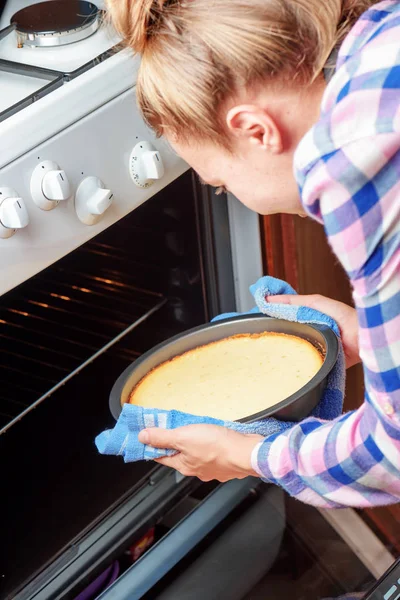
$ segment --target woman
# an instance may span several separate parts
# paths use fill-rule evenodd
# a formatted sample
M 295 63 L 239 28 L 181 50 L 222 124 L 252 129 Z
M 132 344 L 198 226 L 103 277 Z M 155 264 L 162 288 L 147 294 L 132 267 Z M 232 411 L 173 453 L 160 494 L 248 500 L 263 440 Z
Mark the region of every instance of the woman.
M 154 446 L 175 448 L 179 454 L 158 461 L 188 475 L 224 481 L 253 474 L 280 485 L 303 502 L 325 507 L 382 505 L 400 500 L 400 109 L 400 1 L 387 0 L 379 3 L 364 0 L 110 0 L 110 14 L 128 46 L 143 55 L 137 88 L 139 105 L 146 120 L 196 170 L 203 181 L 235 194 L 245 205 L 261 214 L 281 212 L 307 215 L 324 224 L 331 246 L 350 277 L 356 310 L 322 297 L 289 297 L 270 300 L 308 304 L 335 317 L 341 328 L 348 367 L 361 359 L 364 367 L 366 392 L 364 406 L 329 423 L 311 417 L 285 433 L 265 438 L 242 435 L 219 427 L 192 426 L 169 431 L 152 429 L 142 432 L 140 440 Z M 327 84 L 327 68 L 333 76 Z

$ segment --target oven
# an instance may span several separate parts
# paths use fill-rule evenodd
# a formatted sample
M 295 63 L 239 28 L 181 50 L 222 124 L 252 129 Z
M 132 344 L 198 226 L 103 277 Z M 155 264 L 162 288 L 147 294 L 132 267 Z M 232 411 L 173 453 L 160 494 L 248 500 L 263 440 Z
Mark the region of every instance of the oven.
M 201 487 L 196 481 L 183 479 L 150 463 L 126 465 L 120 460 L 99 455 L 94 445 L 95 435 L 113 423 L 108 406 L 108 394 L 116 378 L 136 358 L 157 343 L 178 332 L 206 321 L 219 312 L 236 308 L 228 201 L 219 199 L 214 203 L 211 190 L 200 185 L 192 172 L 186 172 L 117 222 L 50 265 L 2 295 L 0 303 L 2 340 L 0 419 L 2 427 L 0 439 L 1 456 L 10 458 L 3 462 L 2 473 L 3 484 L 11 492 L 2 497 L 2 538 L 8 542 L 1 563 L 3 588 L 0 592 L 4 598 L 51 598 L 76 597 L 90 580 L 115 563 L 122 572 L 133 560 L 135 550 L 130 550 L 149 530 L 154 531 L 148 539 L 153 543 L 167 527 L 163 520 L 180 502 L 193 503 Z M 226 498 L 210 524 L 253 492 L 254 482 L 246 482 Z
M 115 380 L 127 365 L 155 344 L 187 328 L 203 323 L 220 312 L 249 309 L 252 301 L 247 286 L 261 274 L 259 220 L 232 198 L 216 198 L 212 189 L 203 185 L 163 140 L 157 140 L 136 111 L 134 86 L 135 58 L 115 50 L 75 77 L 64 74 L 53 89 L 46 80 L 46 93 L 20 101 L 2 113 L 1 131 L 3 144 L 0 173 L 0 252 L 2 265 L 0 311 L 1 338 L 0 451 L 2 458 L 2 482 L 10 492 L 1 497 L 1 538 L 7 541 L 0 563 L 0 598 L 89 598 L 134 564 L 142 553 L 170 530 L 171 514 L 178 506 L 182 517 L 213 490 L 148 462 L 130 465 L 98 455 L 94 442 L 95 435 L 113 423 L 108 407 L 108 394 Z M 254 482 L 246 482 L 220 500 L 220 509 L 210 515 L 208 529 L 253 492 Z M 5 74 L 5 86 L 21 76 L 37 80 L 38 68 L 2 62 L 0 42 L 0 77 Z M 39 50 L 28 48 L 27 61 Z M 248 252 L 257 258 L 247 265 Z

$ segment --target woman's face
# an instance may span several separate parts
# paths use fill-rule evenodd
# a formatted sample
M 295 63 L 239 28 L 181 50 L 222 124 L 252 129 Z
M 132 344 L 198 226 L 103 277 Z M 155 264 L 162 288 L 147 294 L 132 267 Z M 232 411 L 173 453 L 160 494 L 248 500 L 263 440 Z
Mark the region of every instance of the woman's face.
M 294 154 L 301 139 L 319 118 L 321 101 L 326 85 L 322 75 L 308 86 L 282 86 L 276 91 L 265 88 L 254 90 L 244 90 L 224 108 L 224 119 L 231 152 L 212 142 L 204 142 L 194 139 L 187 142 L 169 138 L 170 145 L 199 175 L 204 182 L 216 187 L 224 187 L 250 209 L 262 215 L 280 213 L 305 214 L 300 201 L 299 191 L 295 180 L 293 165 Z
M 248 208 L 262 215 L 281 213 L 304 214 L 300 201 L 298 188 L 293 173 L 293 157 L 292 153 L 271 154 L 257 146 L 238 142 L 231 153 L 214 144 L 208 143 L 200 143 L 196 141 L 183 143 L 169 140 L 172 147 L 198 174 L 202 182 L 218 187 L 223 187 L 234 195 Z

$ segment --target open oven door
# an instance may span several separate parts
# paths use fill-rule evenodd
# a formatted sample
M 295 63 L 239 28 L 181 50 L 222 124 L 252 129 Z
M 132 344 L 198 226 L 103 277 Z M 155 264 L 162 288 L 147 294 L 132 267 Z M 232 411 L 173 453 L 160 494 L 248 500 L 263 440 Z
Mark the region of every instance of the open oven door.
M 82 538 L 78 540 L 56 561 L 19 594 L 14 600 L 59 600 L 69 598 L 76 600 L 133 600 L 141 598 L 183 598 L 192 600 L 229 598 L 239 600 L 263 575 L 274 562 L 279 551 L 285 526 L 283 492 L 277 488 L 264 486 L 256 479 L 235 480 L 225 484 L 203 484 L 193 478 L 185 478 L 167 468 L 157 468 L 145 484 Z M 160 539 L 131 566 L 126 569 L 126 556 L 133 547 L 132 540 L 145 539 L 145 533 L 157 527 L 163 531 Z M 113 570 L 116 581 L 99 596 L 95 588 L 108 569 Z M 243 568 L 247 575 L 243 579 Z
M 284 498 L 283 491 L 275 487 L 260 486 L 260 481 L 252 477 L 244 480 L 235 480 L 219 486 L 171 529 L 167 534 L 100 596 L 98 600 L 134 600 L 156 598 L 160 600 L 171 600 L 181 598 L 187 600 L 219 600 L 223 598 L 239 600 L 245 596 L 273 564 L 279 552 L 285 527 Z

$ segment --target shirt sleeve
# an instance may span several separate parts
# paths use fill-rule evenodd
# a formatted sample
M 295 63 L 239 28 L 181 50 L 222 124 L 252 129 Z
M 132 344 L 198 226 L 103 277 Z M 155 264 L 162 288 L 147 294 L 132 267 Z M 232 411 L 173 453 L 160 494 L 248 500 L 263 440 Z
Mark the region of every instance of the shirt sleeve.
M 302 192 L 312 215 L 323 223 L 332 248 L 345 269 L 351 281 L 355 305 L 358 313 L 360 355 L 364 366 L 365 400 L 361 407 L 330 422 L 309 418 L 284 433 L 269 437 L 255 448 L 252 459 L 253 466 L 263 479 L 280 485 L 290 494 L 307 503 L 323 507 L 365 507 L 394 503 L 400 501 L 400 134 L 392 132 L 355 141 L 319 160 L 307 175 Z

